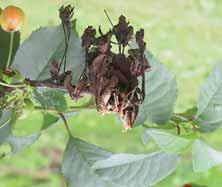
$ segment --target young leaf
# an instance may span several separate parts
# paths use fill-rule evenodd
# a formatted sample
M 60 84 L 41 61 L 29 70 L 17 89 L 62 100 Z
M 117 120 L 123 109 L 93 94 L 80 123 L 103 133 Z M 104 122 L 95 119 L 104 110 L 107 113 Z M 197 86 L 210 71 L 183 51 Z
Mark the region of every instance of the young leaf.
M 201 88 L 199 99 L 198 109 L 197 116 L 197 122 L 198 122 L 200 126 L 200 130 L 207 132 L 208 131 L 212 131 L 218 128 L 219 126 L 222 122 L 222 63 L 220 63 L 216 65 L 216 66 L 209 76 L 203 84 Z
M 144 155 L 140 154 L 136 155 L 130 154 L 121 154 L 111 155 L 108 159 L 104 160 L 97 161 L 93 166 L 97 173 L 105 180 L 109 180 L 113 182 L 118 185 L 123 185 L 129 187 L 138 187 L 151 186 L 155 184 L 164 178 L 172 173 L 175 169 L 180 159 L 177 155 L 160 152 Z
M 52 113 L 43 113 L 43 121 L 42 125 L 41 130 L 42 131 L 48 128 L 54 124 L 55 124 L 59 121 L 59 117 L 51 114 Z
M 13 123 L 13 130 L 12 130 L 14 134 L 19 136 L 24 135 L 35 133 L 37 133 L 45 130 L 51 126 L 59 122 L 59 116 L 56 114 L 50 112 L 34 110 L 29 113 L 25 115 L 23 115 L 18 119 L 16 121 L 14 125 Z
M 102 160 L 107 158 L 112 154 L 99 148 L 93 145 L 87 143 L 76 138 L 74 138 L 70 137 L 70 139 L 66 148 L 64 155 L 62 166 L 62 172 L 66 178 L 67 179 L 68 187 L 84 186 L 91 187 L 121 187 L 117 185 L 116 185 L 109 181 L 104 180 L 99 177 L 91 167 L 91 166 L 94 162 L 98 160 Z
M 3 31 L 1 27 L 0 28 L 0 69 L 3 69 L 6 65 L 8 58 L 10 42 L 10 33 Z M 14 35 L 13 42 L 12 55 L 10 64 L 11 64 L 14 58 L 16 52 L 19 46 L 20 42 L 20 32 L 15 32 Z
M 151 71 L 146 73 L 146 96 L 144 102 L 141 106 L 135 124 L 140 125 L 144 123 L 144 121 L 149 120 L 155 123 L 159 124 L 163 124 L 167 122 L 170 118 L 176 101 L 177 95 L 177 85 L 175 77 L 166 67 L 166 66 L 158 62 L 154 57 L 149 51 L 145 51 L 145 55 L 149 62 L 151 66 Z
M 13 63 L 13 67 L 17 69 L 27 78 L 35 80 L 42 80 L 46 79 L 50 77 L 50 65 L 54 59 L 58 61 L 62 58 L 64 51 L 65 47 L 65 41 L 62 26 L 57 26 L 55 27 L 51 27 L 41 28 L 33 32 L 31 36 L 22 44 L 17 52 Z M 73 26 L 71 31 L 69 47 L 67 55 L 67 70 L 73 70 L 73 80 L 76 81 L 80 75 L 83 69 L 84 65 L 84 54 L 80 44 L 80 40 L 78 35 L 74 26 Z
M 191 144 L 191 140 L 180 137 L 163 131 L 162 130 L 152 129 L 146 129 L 143 136 L 151 136 L 153 139 L 161 149 L 167 152 L 178 153 L 183 151 Z
M 195 172 L 203 172 L 208 170 L 213 167 L 222 163 L 222 152 L 217 151 L 202 141 L 197 139 L 193 145 L 192 155 L 193 157 L 193 168 Z
M 171 119 L 170 120 L 178 124 L 191 121 L 192 120 L 195 118 L 197 112 L 197 108 L 196 106 L 191 108 L 190 108 L 185 111 L 182 113 L 172 115 Z

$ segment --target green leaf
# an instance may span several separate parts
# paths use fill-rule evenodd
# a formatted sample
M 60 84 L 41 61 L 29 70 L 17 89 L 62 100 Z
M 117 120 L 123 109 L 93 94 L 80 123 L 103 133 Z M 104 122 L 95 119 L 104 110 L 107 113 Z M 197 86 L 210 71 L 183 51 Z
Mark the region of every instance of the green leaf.
M 146 129 L 144 132 L 143 136 L 151 136 L 158 146 L 163 150 L 167 152 L 178 153 L 183 151 L 191 144 L 191 140 L 174 135 L 166 132 L 162 130 L 152 129 Z
M 193 157 L 193 168 L 195 172 L 203 172 L 209 170 L 209 169 L 222 163 L 222 152 L 220 152 L 212 148 L 201 140 L 196 140 L 194 144 L 193 145 L 192 155 Z
M 46 109 L 49 108 L 49 109 L 52 108 L 60 112 L 64 112 L 67 108 L 68 107 L 67 104 L 65 97 L 65 92 L 61 90 L 56 90 L 52 88 L 39 88 L 34 91 L 34 98 L 40 103 L 42 107 Z
M 195 105 L 194 107 L 188 109 L 180 115 L 182 115 L 182 116 L 189 119 L 190 118 L 194 117 L 196 114 L 198 109 Z
M 116 185 L 109 181 L 104 180 L 99 177 L 91 167 L 92 163 L 97 162 L 95 161 L 102 160 L 108 158 L 111 154 L 111 153 L 103 150 L 93 145 L 87 143 L 76 138 L 74 138 L 70 137 L 68 144 L 65 151 L 62 166 L 62 172 L 66 178 L 67 179 L 68 187 L 81 187 L 79 186 L 86 187 L 121 187 L 117 185 Z
M 70 138 L 70 139 L 66 148 L 63 160 L 62 171 L 68 182 L 69 187 L 83 186 L 92 187 L 105 187 L 133 187 L 148 186 L 157 182 L 162 179 L 168 175 L 174 170 L 176 166 L 180 159 L 175 155 L 164 153 L 157 153 L 146 155 L 119 154 L 117 155 L 113 154 L 94 145 L 85 142 L 76 138 Z
M 136 155 L 132 154 L 121 154 L 111 155 L 108 159 L 104 160 L 98 161 L 93 165 L 93 167 L 99 175 L 105 180 L 110 180 L 118 185 L 123 185 L 129 187 L 138 187 L 151 186 L 162 180 L 164 178 L 172 173 L 175 169 L 180 160 L 178 156 L 162 152 L 158 152 L 150 154 L 140 154 Z
M 44 113 L 43 114 L 43 122 L 41 127 L 41 131 L 43 131 L 47 129 L 52 126 L 63 123 L 65 122 L 61 119 L 61 116 L 59 119 L 59 117 L 47 112 L 46 112 Z M 77 112 L 65 112 L 67 113 L 63 113 L 63 114 L 67 121 L 68 120 L 69 120 L 74 117 L 79 113 Z
M 16 55 L 13 63 L 13 67 L 17 69 L 27 78 L 35 80 L 42 80 L 46 79 L 50 77 L 50 65 L 54 59 L 58 61 L 62 58 L 64 52 L 65 46 L 65 41 L 62 26 L 57 26 L 55 27 L 51 27 L 41 28 L 33 32 L 29 38 L 21 45 Z M 69 48 L 67 55 L 67 65 L 66 69 L 73 71 L 73 80 L 76 81 L 80 75 L 84 67 L 84 54 L 80 44 L 80 39 L 76 31 L 75 26 L 73 26 L 71 31 Z
M 10 42 L 10 33 L 8 32 L 3 31 L 1 27 L 0 28 L 0 69 L 4 69 L 4 68 L 6 65 L 8 58 Z M 14 58 L 16 52 L 19 46 L 20 42 L 20 32 L 15 32 L 14 34 L 13 47 L 12 52 L 12 56 L 10 64 L 11 64 Z
M 14 112 L 11 111 L 13 110 L 4 110 L 2 113 L 0 120 L 0 146 L 3 144 L 8 144 L 11 146 L 12 150 L 11 150 L 13 154 L 23 150 L 24 149 L 28 146 L 32 144 L 37 140 L 40 135 L 41 134 L 34 134 L 29 136 L 23 137 L 17 137 L 12 134 L 11 125 L 11 121 L 12 123 L 14 116 L 13 118 Z
M 20 136 L 35 133 L 46 130 L 46 129 L 55 124 L 59 121 L 59 117 L 53 113 L 47 112 L 48 111 L 43 111 L 33 110 L 26 114 L 21 114 L 23 115 L 19 117 L 13 125 L 13 133 L 18 136 Z
M 196 106 L 191 108 L 190 108 L 185 111 L 182 113 L 172 115 L 172 116 L 170 120 L 178 124 L 183 123 L 189 122 L 193 119 L 195 118 L 197 112 L 197 108 Z
M 144 123 L 147 120 L 151 121 L 158 124 L 163 124 L 167 122 L 170 118 L 176 101 L 177 95 L 177 83 L 174 75 L 168 70 L 166 66 L 158 62 L 154 57 L 149 51 L 146 51 L 145 54 L 151 66 L 151 70 L 150 72 L 146 72 L 146 96 L 144 101 L 140 108 L 135 124 L 140 125 Z
M 197 122 L 198 122 L 200 126 L 200 130 L 205 132 L 210 131 L 217 129 L 222 122 L 222 63 L 219 63 L 210 74 L 208 78 L 204 82 L 201 88 L 199 99 L 198 109 L 197 116 Z
M 42 133 L 44 131 L 51 127 L 55 127 L 53 126 L 58 125 L 65 123 L 57 113 L 59 112 L 50 112 L 43 110 L 34 110 L 28 113 L 24 114 L 23 114 L 19 117 L 13 125 L 13 129 L 12 130 L 13 134 L 20 137 L 21 136 L 26 136 L 30 134 L 36 134 L 40 132 Z M 74 117 L 79 113 L 77 112 L 67 112 L 62 114 L 65 116 L 66 120 L 68 120 Z
M 47 113 L 43 113 L 43 123 L 41 128 L 41 132 L 42 131 L 48 128 L 59 121 L 59 117 L 51 114 L 52 113 L 45 112 Z

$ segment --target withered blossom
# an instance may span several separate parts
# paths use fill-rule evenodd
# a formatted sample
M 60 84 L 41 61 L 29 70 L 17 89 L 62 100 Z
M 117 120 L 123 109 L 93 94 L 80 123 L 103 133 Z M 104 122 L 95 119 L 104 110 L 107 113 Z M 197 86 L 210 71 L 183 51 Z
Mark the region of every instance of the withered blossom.
M 137 31 L 135 36 L 138 47 L 137 49 L 129 49 L 127 53 L 124 52 L 124 48 L 128 45 L 133 36 L 133 27 L 129 25 L 129 22 L 126 22 L 126 18 L 122 15 L 120 15 L 118 24 L 113 26 L 113 28 L 105 34 L 102 33 L 100 27 L 99 32 L 101 36 L 96 37 L 96 31 L 90 25 L 86 28 L 82 36 L 82 46 L 86 48 L 86 66 L 74 90 L 71 94 L 74 99 L 81 97 L 81 93 L 88 92 L 95 96 L 97 110 L 103 114 L 114 112 L 119 113 L 126 129 L 132 128 L 139 111 L 139 105 L 143 102 L 145 95 L 145 73 L 150 67 L 148 60 L 144 57 L 144 51 L 146 47 L 146 43 L 144 41 L 144 30 Z M 117 43 L 119 46 L 119 53 L 112 51 L 112 47 L 115 43 L 111 41 L 114 35 L 117 39 Z M 140 85 L 138 80 L 138 76 L 142 76 L 142 84 Z

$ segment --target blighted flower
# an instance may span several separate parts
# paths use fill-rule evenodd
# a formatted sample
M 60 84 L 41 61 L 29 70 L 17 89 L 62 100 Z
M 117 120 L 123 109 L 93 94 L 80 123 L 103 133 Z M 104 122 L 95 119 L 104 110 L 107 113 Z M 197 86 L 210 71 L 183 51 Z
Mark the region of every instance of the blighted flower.
M 122 15 L 119 17 L 119 21 L 118 24 L 113 27 L 113 31 L 119 44 L 123 45 L 124 47 L 127 46 L 133 35 L 133 27 L 128 24 L 130 23 L 126 21 L 126 17 Z
M 62 21 L 63 22 L 67 25 L 70 25 L 71 23 L 72 18 L 74 14 L 74 7 L 70 6 L 72 5 L 68 5 L 64 7 L 63 5 L 59 10 L 59 16 Z
M 135 36 L 137 44 L 138 44 L 139 50 L 140 48 L 143 52 L 144 51 L 146 47 L 146 43 L 144 41 L 144 29 L 139 29 L 141 30 L 137 31 Z
M 84 47 L 89 48 L 93 43 L 95 39 L 96 31 L 92 26 L 88 26 L 84 31 L 84 32 L 81 38 L 82 40 L 82 47 Z
M 121 119 L 122 119 L 125 129 L 128 129 L 132 128 L 139 111 L 139 105 L 143 102 L 145 95 L 145 73 L 150 67 L 148 60 L 144 57 L 144 52 L 146 45 L 144 41 L 144 30 L 142 29 L 135 34 L 136 41 L 138 45 L 138 49 L 130 49 L 126 55 L 123 49 L 126 47 L 133 36 L 133 27 L 129 25 L 129 22 L 126 22 L 126 19 L 122 14 L 119 19 L 119 23 L 106 33 L 104 35 L 99 27 L 100 36 L 96 37 L 96 31 L 90 25 L 86 28 L 82 36 L 82 46 L 87 48 L 86 53 L 86 66 L 73 92 L 73 98 L 81 97 L 81 93 L 86 91 L 95 96 L 95 102 L 98 111 L 103 114 L 114 112 L 119 113 Z M 115 36 L 118 42 L 119 51 L 117 54 L 111 47 L 116 44 L 112 40 L 113 36 Z M 140 86 L 138 77 L 142 75 L 142 83 Z

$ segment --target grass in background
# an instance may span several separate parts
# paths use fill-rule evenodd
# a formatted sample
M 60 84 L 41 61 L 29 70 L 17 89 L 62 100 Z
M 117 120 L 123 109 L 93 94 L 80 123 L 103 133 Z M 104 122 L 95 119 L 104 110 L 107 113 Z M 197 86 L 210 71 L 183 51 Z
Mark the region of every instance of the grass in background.
M 138 1 L 132 0 L 114 0 L 110 1 L 98 0 L 80 0 L 76 1 L 52 0 L 0 0 L 0 7 L 3 8 L 11 4 L 19 6 L 23 9 L 26 15 L 26 22 L 22 29 L 22 40 L 24 40 L 30 35 L 32 31 L 42 26 L 56 25 L 59 24 L 58 9 L 61 5 L 67 2 L 75 6 L 75 16 L 77 20 L 78 31 L 82 32 L 86 26 L 92 25 L 98 28 L 99 24 L 104 25 L 103 30 L 108 30 L 110 25 L 103 12 L 104 8 L 108 11 L 113 22 L 116 23 L 120 14 L 124 14 L 137 29 L 144 28 L 148 48 L 159 60 L 168 66 L 177 75 L 179 91 L 176 111 L 182 111 L 196 104 L 198 100 L 199 90 L 202 80 L 206 77 L 213 67 L 222 57 L 222 24 L 221 20 L 222 16 L 222 1 L 218 0 L 142 0 Z M 6 159 L 0 160 L 0 187 L 63 187 L 65 185 L 58 171 L 67 139 L 66 133 L 62 125 L 58 125 L 49 129 L 32 147 L 17 155 Z M 117 119 L 113 115 L 103 116 L 94 112 L 87 112 L 76 116 L 76 118 L 69 121 L 73 134 L 88 141 L 117 152 L 131 152 L 138 153 L 148 151 L 154 148 L 152 144 L 145 146 L 141 144 L 140 135 L 141 129 L 137 128 L 128 133 L 121 133 L 122 128 L 119 124 Z M 221 168 L 218 167 L 205 174 L 194 174 L 192 171 L 192 164 L 190 160 L 190 154 L 187 154 L 179 167 L 175 173 L 156 186 L 157 187 L 170 187 L 174 186 L 178 187 L 187 182 L 193 182 L 205 184 L 209 187 L 217 187 L 222 185 Z M 207 136 L 207 140 L 218 148 L 222 149 L 220 137 L 220 132 Z M 30 121 L 28 124 L 23 125 L 33 125 Z

